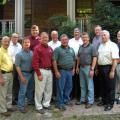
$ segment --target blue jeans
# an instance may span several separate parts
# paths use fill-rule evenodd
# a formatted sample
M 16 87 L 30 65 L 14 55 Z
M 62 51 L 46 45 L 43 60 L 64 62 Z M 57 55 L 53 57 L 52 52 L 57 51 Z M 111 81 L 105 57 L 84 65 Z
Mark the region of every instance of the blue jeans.
M 72 90 L 72 71 L 62 70 L 60 70 L 61 78 L 58 80 L 56 80 L 57 88 L 57 105 L 58 107 L 63 106 L 64 106 L 64 104 L 70 101 L 70 94 Z
M 79 73 L 80 77 L 80 81 L 81 93 L 80 102 L 85 102 L 86 101 L 91 104 L 95 103 L 94 102 L 94 90 L 93 77 L 92 79 L 89 75 L 90 70 L 90 66 L 83 66 L 85 67 L 80 67 L 80 75 Z
M 20 109 L 24 109 L 25 105 L 25 100 L 26 94 L 29 102 L 33 102 L 34 101 L 33 97 L 34 85 L 34 73 L 35 72 L 31 73 L 22 72 L 22 73 L 26 79 L 27 81 L 26 85 L 25 83 L 24 85 L 20 80 L 20 86 L 18 98 L 18 106 Z

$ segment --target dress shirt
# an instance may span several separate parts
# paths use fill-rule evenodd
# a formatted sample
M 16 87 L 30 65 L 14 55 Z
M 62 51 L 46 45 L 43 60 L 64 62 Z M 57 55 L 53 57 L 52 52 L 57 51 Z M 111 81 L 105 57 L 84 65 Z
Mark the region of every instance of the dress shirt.
M 37 45 L 35 49 L 33 54 L 33 58 L 32 65 L 37 75 L 37 76 L 41 75 L 41 73 L 39 69 L 41 68 L 45 69 L 46 68 L 52 68 L 52 57 L 53 51 L 51 47 L 47 45 L 40 44 L 38 45 Z
M 75 53 L 76 58 L 78 53 L 78 52 L 80 45 L 84 44 L 83 43 L 82 39 L 80 37 L 79 40 L 75 40 L 75 38 L 71 38 L 73 39 L 70 39 L 68 45 L 69 43 L 69 46 L 73 48 Z
M 113 42 L 110 40 L 105 43 L 101 43 L 98 49 L 98 65 L 112 65 L 112 60 L 114 59 L 118 59 L 119 57 L 119 50 L 117 44 Z
M 53 50 L 61 45 L 61 43 L 58 39 L 55 43 L 52 39 L 48 44 Z
M 15 58 L 16 54 L 20 52 L 22 48 L 21 44 L 19 43 L 15 44 L 17 45 L 13 44 L 13 42 L 11 41 L 9 46 L 8 49 L 10 56 L 11 54 L 11 56 L 14 64 L 15 62 Z
M 2 47 L 0 49 L 0 70 L 5 70 L 3 71 L 9 72 L 13 70 L 13 62 L 11 57 L 8 51 L 9 50 Z

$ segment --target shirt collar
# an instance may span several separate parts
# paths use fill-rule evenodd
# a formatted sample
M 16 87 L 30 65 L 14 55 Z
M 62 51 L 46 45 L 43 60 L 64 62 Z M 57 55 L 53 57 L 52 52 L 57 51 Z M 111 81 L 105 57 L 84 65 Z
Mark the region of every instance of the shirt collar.
M 13 43 L 11 40 L 10 45 L 14 46 L 18 46 L 18 42 L 16 45 L 14 44 Z
M 3 45 L 1 48 L 2 51 L 7 52 L 9 50 L 4 48 L 3 49 Z

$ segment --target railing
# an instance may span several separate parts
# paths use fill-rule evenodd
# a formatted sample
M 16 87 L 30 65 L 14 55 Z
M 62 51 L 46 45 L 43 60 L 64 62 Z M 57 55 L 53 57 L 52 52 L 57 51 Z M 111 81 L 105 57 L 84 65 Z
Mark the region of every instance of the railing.
M 0 37 L 6 35 L 8 35 L 14 32 L 15 30 L 15 21 L 10 19 L 11 20 L 7 19 L 9 20 L 0 20 Z

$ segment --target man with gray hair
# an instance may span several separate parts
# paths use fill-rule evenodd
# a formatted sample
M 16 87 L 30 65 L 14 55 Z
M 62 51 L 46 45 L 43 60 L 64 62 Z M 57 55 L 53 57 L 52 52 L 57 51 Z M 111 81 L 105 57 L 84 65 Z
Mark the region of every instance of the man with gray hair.
M 13 33 L 11 39 L 10 44 L 8 48 L 8 50 L 12 58 L 13 62 L 13 90 L 12 95 L 13 93 L 13 99 L 12 104 L 15 105 L 17 104 L 18 99 L 19 85 L 18 74 L 16 70 L 15 63 L 15 58 L 16 54 L 20 52 L 22 48 L 21 44 L 19 43 L 18 42 L 19 38 L 19 34 L 17 33 Z
M 10 44 L 10 38 L 8 36 L 4 36 L 2 39 L 2 47 L 0 49 L 0 111 L 1 115 L 6 116 L 6 117 L 11 115 L 9 111 L 14 111 L 14 109 L 12 109 L 12 92 L 13 76 L 12 77 L 13 64 L 12 59 L 8 52 L 9 42 Z
M 110 35 L 109 31 L 105 30 L 103 30 L 102 33 L 102 42 L 99 47 L 98 50 L 98 71 L 101 81 L 102 98 L 102 102 L 98 103 L 99 106 L 104 105 L 105 105 L 104 111 L 108 111 L 112 109 L 114 104 L 115 96 L 115 71 L 117 64 L 117 59 L 119 59 L 119 50 L 117 44 L 116 44 L 110 40 Z

